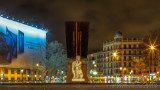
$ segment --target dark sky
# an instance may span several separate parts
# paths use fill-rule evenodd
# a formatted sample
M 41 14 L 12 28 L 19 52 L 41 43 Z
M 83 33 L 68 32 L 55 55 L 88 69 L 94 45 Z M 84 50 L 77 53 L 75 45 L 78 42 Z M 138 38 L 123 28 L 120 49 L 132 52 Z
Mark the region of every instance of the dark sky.
M 88 21 L 90 22 L 89 43 L 89 52 L 93 52 L 98 50 L 102 50 L 103 42 L 112 40 L 115 32 L 121 30 L 126 37 L 142 37 L 148 34 L 149 31 L 159 29 L 160 27 L 160 0 L 0 0 L 0 11 L 12 17 L 17 17 L 17 19 L 26 19 L 26 21 L 34 21 L 39 23 L 42 24 L 49 29 L 49 40 L 57 40 L 65 45 L 65 33 L 64 22 L 67 21 Z

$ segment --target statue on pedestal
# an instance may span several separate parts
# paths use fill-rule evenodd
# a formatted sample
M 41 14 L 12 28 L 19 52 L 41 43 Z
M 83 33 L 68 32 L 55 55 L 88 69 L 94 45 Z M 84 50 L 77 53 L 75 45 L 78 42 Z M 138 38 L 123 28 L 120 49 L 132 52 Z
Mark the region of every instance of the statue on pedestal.
M 83 77 L 83 73 L 81 68 L 82 62 L 80 60 L 80 56 L 76 56 L 76 60 L 74 62 L 73 60 L 72 67 L 72 72 L 74 76 L 73 77 L 72 81 L 83 81 L 84 80 Z
M 89 32 L 88 34 L 89 30 L 89 22 L 83 22 L 71 21 L 67 21 L 65 24 L 66 41 L 67 47 L 67 56 L 69 59 L 67 74 L 66 82 L 68 83 L 72 83 L 73 81 L 73 83 L 77 82 L 86 83 L 88 82 L 87 70 L 86 65 L 86 61 L 88 49 L 88 38 Z

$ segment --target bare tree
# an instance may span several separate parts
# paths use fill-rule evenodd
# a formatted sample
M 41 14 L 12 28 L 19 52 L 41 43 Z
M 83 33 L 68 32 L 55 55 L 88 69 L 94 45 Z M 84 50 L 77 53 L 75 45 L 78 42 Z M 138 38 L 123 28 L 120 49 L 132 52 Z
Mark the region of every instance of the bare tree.
M 133 60 L 134 64 L 134 66 L 132 66 L 136 69 L 135 70 L 143 73 L 143 72 L 146 68 L 146 66 L 145 59 L 141 58 L 137 59 L 135 59 Z

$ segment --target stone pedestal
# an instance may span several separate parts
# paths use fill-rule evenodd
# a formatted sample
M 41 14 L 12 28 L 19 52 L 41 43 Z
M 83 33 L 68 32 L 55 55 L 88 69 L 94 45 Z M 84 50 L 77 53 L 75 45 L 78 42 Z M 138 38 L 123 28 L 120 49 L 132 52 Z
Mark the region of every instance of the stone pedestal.
M 83 72 L 83 77 L 85 80 L 84 84 L 85 83 L 88 83 L 87 70 L 87 66 L 86 59 L 84 58 L 81 59 L 82 63 L 82 67 L 81 68 Z
M 72 63 L 74 59 L 72 58 L 70 58 L 68 64 L 67 76 L 66 81 L 68 83 L 72 83 L 73 74 L 72 71 Z
M 85 82 L 85 79 L 72 79 L 72 82 Z

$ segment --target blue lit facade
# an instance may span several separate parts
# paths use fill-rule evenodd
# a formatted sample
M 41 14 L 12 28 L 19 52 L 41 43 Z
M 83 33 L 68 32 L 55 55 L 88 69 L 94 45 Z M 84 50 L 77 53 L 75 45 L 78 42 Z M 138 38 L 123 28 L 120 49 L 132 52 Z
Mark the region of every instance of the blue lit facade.
M 37 68 L 36 65 L 38 63 L 42 63 L 40 64 L 44 65 L 45 55 L 45 51 L 46 35 L 47 31 L 37 28 L 33 27 L 17 22 L 1 17 L 0 18 L 0 73 L 3 74 L 4 74 L 4 76 L 9 76 L 7 77 L 8 79 L 6 80 L 11 80 L 12 77 L 9 77 L 10 75 L 5 74 L 5 70 L 1 70 L 5 68 L 9 68 L 8 71 L 9 74 L 9 69 L 26 69 L 31 71 L 32 69 Z M 14 80 L 19 80 L 17 76 L 17 79 L 14 78 Z M 30 74 L 37 74 L 32 72 L 31 72 Z M 32 78 L 34 77 L 30 77 L 30 80 L 34 79 Z M 19 78 L 19 79 L 23 79 L 21 78 Z M 27 77 L 27 75 L 25 76 Z M 27 78 L 25 79 L 27 80 Z

